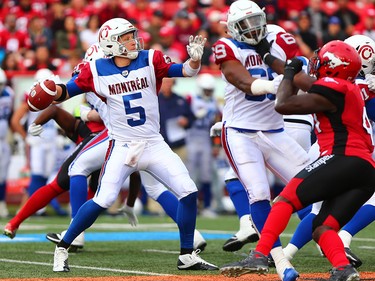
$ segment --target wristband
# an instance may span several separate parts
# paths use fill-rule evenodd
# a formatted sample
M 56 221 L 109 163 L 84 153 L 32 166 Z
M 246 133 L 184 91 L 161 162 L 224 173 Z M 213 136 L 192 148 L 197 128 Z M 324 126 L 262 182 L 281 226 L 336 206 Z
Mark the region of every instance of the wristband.
M 183 68 L 187 76 L 191 77 L 195 76 L 199 73 L 200 69 L 200 66 L 198 69 L 194 69 L 190 66 L 189 61 L 190 60 L 186 61 L 183 65 Z
M 282 78 L 288 80 L 293 81 L 295 74 L 296 73 L 292 70 L 285 69 L 284 72 L 284 78 Z
M 277 58 L 270 54 L 271 53 L 266 53 L 264 57 L 263 56 L 263 60 L 267 65 L 271 66 L 272 64 Z
M 62 92 L 61 96 L 57 99 L 54 101 L 65 101 L 65 100 L 67 96 L 67 89 L 65 84 L 56 84 L 58 85 L 62 88 Z

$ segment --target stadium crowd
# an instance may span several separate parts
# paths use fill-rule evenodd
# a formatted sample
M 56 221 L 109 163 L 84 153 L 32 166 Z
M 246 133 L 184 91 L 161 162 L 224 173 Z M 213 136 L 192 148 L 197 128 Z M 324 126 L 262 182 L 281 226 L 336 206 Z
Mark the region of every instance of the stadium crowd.
M 211 48 L 213 43 L 225 34 L 225 26 L 219 23 L 224 20 L 229 6 L 233 1 L 219 0 L 148 1 L 144 0 L 123 1 L 85 0 L 58 1 L 50 0 L 27 0 L 13 1 L 2 1 L 0 15 L 0 62 L 9 79 L 16 73 L 28 71 L 32 72 L 45 67 L 62 76 L 69 75 L 74 66 L 81 60 L 88 47 L 96 41 L 99 27 L 109 19 L 119 17 L 126 18 L 138 27 L 146 48 L 160 49 L 173 59 L 183 62 L 187 57 L 186 46 L 190 34 L 199 34 L 208 39 L 202 61 L 202 70 L 216 71 L 217 67 L 213 61 Z M 299 45 L 301 55 L 311 57 L 313 51 L 327 42 L 336 39 L 344 39 L 355 34 L 364 34 L 375 40 L 374 20 L 375 10 L 373 1 L 354 0 L 338 0 L 334 1 L 314 0 L 293 1 L 279 0 L 267 0 L 263 1 L 254 1 L 261 7 L 265 7 L 268 24 L 276 23 L 295 36 Z

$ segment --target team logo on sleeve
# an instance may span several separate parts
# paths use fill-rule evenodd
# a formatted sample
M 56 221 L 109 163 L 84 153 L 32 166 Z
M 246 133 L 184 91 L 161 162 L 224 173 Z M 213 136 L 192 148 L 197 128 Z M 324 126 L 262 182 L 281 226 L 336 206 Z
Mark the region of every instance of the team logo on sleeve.
M 163 56 L 165 63 L 170 64 L 172 61 L 170 57 L 166 55 Z

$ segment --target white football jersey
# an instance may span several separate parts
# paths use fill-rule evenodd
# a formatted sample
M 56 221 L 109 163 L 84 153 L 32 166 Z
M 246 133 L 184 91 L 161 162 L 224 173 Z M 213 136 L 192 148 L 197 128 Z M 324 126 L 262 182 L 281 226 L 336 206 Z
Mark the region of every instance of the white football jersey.
M 0 139 L 5 139 L 8 132 L 9 126 L 9 119 L 13 109 L 14 92 L 13 91 L 10 87 L 6 86 L 2 92 L 0 92 Z
M 225 105 L 223 111 L 223 121 L 225 121 L 225 126 L 250 130 L 263 130 L 261 131 L 275 130 L 283 128 L 283 119 L 281 115 L 275 111 L 275 94 L 268 94 L 257 96 L 250 96 L 240 90 L 228 82 L 222 74 L 223 79 L 226 83 L 225 94 Z M 256 51 L 254 46 L 236 41 L 230 38 L 222 38 L 213 45 L 215 63 L 220 64 L 225 61 L 234 60 L 241 62 L 253 77 L 266 80 L 272 80 L 277 74 L 267 65 L 263 62 L 261 57 Z M 272 41 L 271 54 L 282 60 L 286 60 L 288 56 L 284 50 L 288 50 L 288 44 L 294 46 L 289 48 L 295 50 L 295 46 L 296 42 L 293 36 L 287 33 L 269 33 L 266 40 Z
M 113 58 L 104 58 L 89 62 L 83 66 L 77 76 L 71 79 L 67 84 L 69 95 L 92 91 L 106 100 L 108 112 L 108 134 L 111 139 L 123 141 L 140 140 L 161 140 L 163 139 L 159 132 L 160 127 L 159 122 L 159 111 L 157 94 L 159 91 L 163 77 L 167 77 L 169 68 L 172 64 L 169 58 L 163 55 L 160 51 L 150 50 L 139 52 L 138 58 L 131 62 L 131 64 L 125 67 L 117 67 L 113 61 Z

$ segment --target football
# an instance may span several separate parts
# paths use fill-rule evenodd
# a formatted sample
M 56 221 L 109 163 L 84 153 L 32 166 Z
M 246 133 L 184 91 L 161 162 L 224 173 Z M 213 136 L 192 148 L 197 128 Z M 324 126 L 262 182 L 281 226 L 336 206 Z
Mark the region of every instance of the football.
M 57 93 L 56 86 L 55 82 L 52 80 L 48 80 L 48 79 L 36 84 L 31 90 L 28 96 L 28 101 L 27 99 L 28 106 L 30 111 L 38 111 L 42 110 L 46 108 L 53 102 L 55 97 Z

